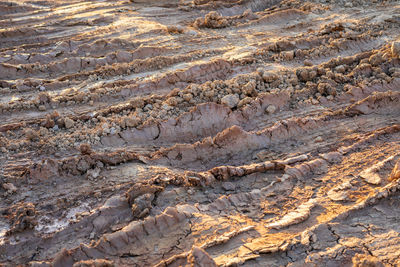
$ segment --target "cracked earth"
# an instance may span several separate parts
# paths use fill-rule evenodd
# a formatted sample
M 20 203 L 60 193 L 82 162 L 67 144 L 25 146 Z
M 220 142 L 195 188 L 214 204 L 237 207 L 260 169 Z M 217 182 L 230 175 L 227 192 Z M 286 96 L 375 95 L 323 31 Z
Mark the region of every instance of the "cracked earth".
M 400 6 L 398 1 L 286 0 L 202 0 L 65 1 L 7 0 L 0 3 L 0 266 L 160 266 L 400 266 L 400 82 Z

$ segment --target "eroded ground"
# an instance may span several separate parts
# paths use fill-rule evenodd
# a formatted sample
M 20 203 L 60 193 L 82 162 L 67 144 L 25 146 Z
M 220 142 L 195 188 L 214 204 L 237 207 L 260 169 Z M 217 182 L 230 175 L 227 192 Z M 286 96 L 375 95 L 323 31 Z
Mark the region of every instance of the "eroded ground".
M 400 32 L 400 4 L 396 1 L 348 1 L 332 0 L 310 1 L 271 0 L 93 1 L 15 1 L 0 1 L 0 256 L 0 266 L 57 266 L 398 266 L 400 262 L 400 162 L 400 43 L 396 42 Z

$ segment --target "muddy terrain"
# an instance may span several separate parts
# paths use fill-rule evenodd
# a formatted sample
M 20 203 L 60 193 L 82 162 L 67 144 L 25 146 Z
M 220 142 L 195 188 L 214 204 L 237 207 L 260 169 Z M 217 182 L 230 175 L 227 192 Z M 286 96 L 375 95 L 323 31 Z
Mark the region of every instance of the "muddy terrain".
M 219 0 L 133 0 L 129 1 L 107 0 L 0 0 L 0 266 L 241 266 L 400 266 L 400 9 L 399 1 L 365 0 Z

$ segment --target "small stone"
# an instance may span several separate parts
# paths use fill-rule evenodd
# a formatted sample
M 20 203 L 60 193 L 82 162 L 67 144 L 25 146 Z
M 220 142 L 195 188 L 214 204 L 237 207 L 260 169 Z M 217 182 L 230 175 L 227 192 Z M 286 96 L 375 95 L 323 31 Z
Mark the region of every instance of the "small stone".
M 324 139 L 320 136 L 318 136 L 315 140 L 315 142 L 322 142 L 323 140 Z
M 128 127 L 135 127 L 140 123 L 140 119 L 137 117 L 126 117 L 125 120 L 125 125 Z
M 269 83 L 273 82 L 279 78 L 277 75 L 271 72 L 265 72 L 263 76 L 264 81 Z
M 39 132 L 40 135 L 42 136 L 46 136 L 48 133 L 48 129 L 43 127 L 40 127 Z
M 98 178 L 100 174 L 101 171 L 100 168 L 95 167 L 97 168 L 93 169 L 89 169 L 86 174 L 86 175 L 89 180 Z
M 246 105 L 252 102 L 252 98 L 250 97 L 245 97 L 245 98 L 241 100 L 238 104 L 238 107 L 241 107 Z
M 231 108 L 232 108 L 236 107 L 240 99 L 239 98 L 237 95 L 230 94 L 225 96 L 221 99 L 221 103 Z
M 335 70 L 336 72 L 341 73 L 345 73 L 346 69 L 345 66 L 341 65 L 340 65 L 336 67 Z
M 39 103 L 44 104 L 44 103 L 48 103 L 50 101 L 50 97 L 48 93 L 44 92 L 40 92 L 42 93 L 39 93 L 38 97 Z
M 305 65 L 303 66 L 313 66 L 313 63 L 309 60 L 305 59 L 307 60 L 304 60 L 303 64 Z
M 46 111 L 46 109 L 45 105 L 40 105 L 39 108 L 40 111 Z
M 256 82 L 255 81 L 251 81 L 249 82 L 243 86 L 242 90 L 244 94 L 249 95 L 255 95 L 257 94 L 255 90 L 256 86 Z
M 177 98 L 175 97 L 171 97 L 167 99 L 166 102 L 168 105 L 174 107 L 172 106 L 177 106 L 178 104 Z
M 95 233 L 93 232 L 91 232 L 89 237 L 90 239 L 94 239 L 95 237 Z
M 269 114 L 271 114 L 275 113 L 276 109 L 277 110 L 276 106 L 272 105 L 269 105 L 266 109 L 265 111 Z
M 234 184 L 230 182 L 223 182 L 222 184 L 222 188 L 226 191 L 234 191 L 236 188 Z
M 39 136 L 37 132 L 29 128 L 28 128 L 24 130 L 24 133 L 27 139 L 30 140 L 36 140 L 38 137 Z
M 97 161 L 96 164 L 97 167 L 101 169 L 102 168 L 104 168 L 104 164 L 100 161 Z
M 145 111 L 149 111 L 153 109 L 153 105 L 149 104 L 148 104 L 142 109 Z
M 294 56 L 294 51 L 292 50 L 290 51 L 285 51 L 281 53 L 282 56 L 284 60 L 289 61 L 289 60 L 293 60 Z
M 319 101 L 317 99 L 313 98 L 312 97 L 311 102 L 314 106 L 315 105 L 319 104 Z
M 182 33 L 184 32 L 184 28 L 182 26 L 176 25 L 168 25 L 167 28 L 167 32 L 170 33 L 177 34 Z
M 396 57 L 400 57 L 400 41 L 394 41 L 392 44 L 391 51 L 393 56 Z
M 13 193 L 17 191 L 17 188 L 11 183 L 5 183 L 2 185 L 4 189 L 10 193 Z
M 161 108 L 166 111 L 168 111 L 172 109 L 172 107 L 171 106 L 164 103 L 165 104 L 162 104 Z
M 92 150 L 90 144 L 86 143 L 84 143 L 79 146 L 79 151 L 80 151 L 82 155 L 88 155 L 92 153 Z
M 309 69 L 311 68 L 302 68 L 304 69 L 300 69 L 297 71 L 297 75 L 300 80 L 304 82 L 310 81 L 314 79 L 317 75 L 317 72 L 314 70 Z
M 73 120 L 69 118 L 65 118 L 64 120 L 65 126 L 68 130 L 69 129 L 73 127 L 74 126 L 74 122 Z
M 398 161 L 392 171 L 389 177 L 389 181 L 394 181 L 400 179 L 400 161 Z
M 131 99 L 130 103 L 133 108 L 143 108 L 144 104 L 145 104 L 143 99 L 137 98 L 136 98 L 132 100 Z
M 192 101 L 193 95 L 189 93 L 187 94 L 185 94 L 183 95 L 183 99 L 187 102 L 189 102 L 191 99 Z
M 110 133 L 110 128 L 106 126 L 107 127 L 103 127 L 103 134 L 105 134 L 105 135 Z
M 42 85 L 40 85 L 39 88 L 40 91 L 44 91 L 47 89 Z
M 346 2 L 344 5 L 344 7 L 350 8 L 354 6 L 353 5 L 351 2 Z

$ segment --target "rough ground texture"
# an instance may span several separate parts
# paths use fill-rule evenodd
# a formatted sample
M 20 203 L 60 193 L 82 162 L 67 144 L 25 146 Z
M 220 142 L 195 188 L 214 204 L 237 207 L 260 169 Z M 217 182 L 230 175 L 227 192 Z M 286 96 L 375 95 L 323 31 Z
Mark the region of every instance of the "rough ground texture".
M 350 1 L 332 0 L 310 1 L 271 0 L 94 1 L 58 0 L 36 1 L 10 0 L 0 4 L 0 265 L 9 266 L 321 266 L 400 266 L 400 161 L 400 6 L 398 1 Z

